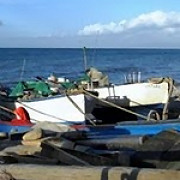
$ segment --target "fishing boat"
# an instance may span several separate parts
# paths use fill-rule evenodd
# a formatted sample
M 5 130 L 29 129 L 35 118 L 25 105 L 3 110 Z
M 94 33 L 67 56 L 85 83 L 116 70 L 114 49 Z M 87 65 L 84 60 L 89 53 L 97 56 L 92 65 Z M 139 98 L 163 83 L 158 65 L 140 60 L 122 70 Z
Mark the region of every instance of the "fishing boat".
M 50 97 L 45 97 L 37 98 L 29 100 L 15 100 L 7 98 L 3 100 L 3 106 L 4 106 L 12 110 L 22 106 L 23 107 L 27 110 L 30 116 L 32 122 L 36 123 L 37 122 L 42 121 L 46 121 L 58 123 L 82 123 L 86 120 L 85 119 L 83 112 L 84 108 L 84 97 L 84 94 L 74 95 L 70 97 L 68 97 L 64 95 L 58 95 Z M 78 108 L 77 109 L 76 104 L 78 104 Z M 71 100 L 68 99 L 71 98 Z
M 41 80 L 32 80 L 28 81 L 22 81 L 17 84 L 7 96 L 1 96 L 0 104 L 5 107 L 9 109 L 14 110 L 20 107 L 24 107 L 29 114 L 32 122 L 47 121 L 58 123 L 82 123 L 85 121 L 84 108 L 84 95 L 79 93 L 75 95 L 68 96 L 68 93 L 55 92 L 51 88 L 52 86 L 46 82 Z
M 85 77 L 84 80 L 80 81 L 80 86 L 82 86 L 86 89 L 93 90 L 98 92 L 98 98 L 94 97 L 97 101 L 93 101 L 94 107 L 91 113 L 101 122 L 109 124 L 121 121 L 121 119 L 127 120 L 131 120 L 146 119 L 155 113 L 156 119 L 166 119 L 171 118 L 168 113 L 169 103 L 175 99 L 172 96 L 174 89 L 174 80 L 168 77 L 156 78 L 151 78 L 146 81 L 141 81 L 141 72 L 134 72 L 124 75 L 125 79 L 125 83 L 121 84 L 113 84 L 109 82 L 108 76 L 99 71 L 95 68 L 91 67 L 87 69 L 87 65 L 86 48 L 83 48 L 84 54 Z M 139 112 L 144 114 L 139 116 Z M 138 113 L 133 113 L 137 111 Z M 172 117 L 177 118 L 177 117 Z
M 133 111 L 137 111 L 137 107 L 158 106 L 160 104 L 164 106 L 168 103 L 171 94 L 172 88 L 172 81 L 168 81 L 169 79 L 162 78 L 155 81 L 131 83 L 118 85 L 103 85 L 95 87 L 89 84 L 84 83 L 82 89 L 82 82 L 75 86 L 75 85 L 71 83 L 71 88 L 67 88 L 62 94 L 61 87 L 62 89 L 62 83 L 56 84 L 56 91 L 59 87 L 58 92 L 54 93 L 51 88 L 54 87 L 51 81 L 51 87 L 49 83 L 42 81 L 19 82 L 10 94 L 9 96 L 3 99 L 1 97 L 1 105 L 13 110 L 21 106 L 25 108 L 28 112 L 32 121 L 32 122 L 43 121 L 48 121 L 58 123 L 71 123 L 81 124 L 87 122 L 93 123 L 94 119 L 96 124 L 97 120 L 102 120 L 101 123 L 106 123 L 111 124 L 127 117 L 127 120 L 135 120 L 136 116 L 130 112 L 126 112 L 126 114 L 121 114 L 125 112 L 123 108 L 134 108 Z M 167 107 L 162 110 L 165 115 Z M 63 85 L 67 87 L 68 83 L 66 81 Z M 145 115 L 147 119 L 148 111 Z
M 92 113 L 96 118 L 104 121 L 104 123 L 110 124 L 111 122 L 115 122 L 119 119 L 130 120 L 128 119 L 135 120 L 142 119 L 142 116 L 139 116 L 133 112 L 138 112 L 143 115 L 144 115 L 143 119 L 147 119 L 154 111 L 158 117 L 158 119 L 166 119 L 170 118 L 167 114 L 169 104 L 172 100 L 174 88 L 174 80 L 170 78 L 152 78 L 145 82 L 134 81 L 130 83 L 118 84 L 110 84 L 107 86 L 97 86 L 98 83 L 96 81 L 96 86 L 89 89 L 96 91 L 98 94 L 98 98 L 94 96 L 87 93 L 90 96 L 92 96 L 97 100 L 93 101 L 94 107 Z

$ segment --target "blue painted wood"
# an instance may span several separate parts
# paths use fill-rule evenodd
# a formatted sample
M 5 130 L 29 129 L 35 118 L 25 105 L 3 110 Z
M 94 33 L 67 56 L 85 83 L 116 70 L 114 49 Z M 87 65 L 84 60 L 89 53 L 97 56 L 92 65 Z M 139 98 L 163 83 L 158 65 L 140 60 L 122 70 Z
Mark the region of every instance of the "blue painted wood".
M 170 120 L 155 122 L 144 122 L 146 121 L 126 122 L 120 123 L 117 125 L 105 126 L 93 127 L 89 127 L 87 132 L 89 138 L 107 138 L 112 137 L 118 135 L 154 135 L 162 131 L 169 130 L 173 130 L 180 131 L 180 119 L 176 119 L 178 120 Z
M 26 125 L 28 126 L 16 126 L 8 125 L 0 123 L 0 132 L 4 132 L 8 133 L 19 132 L 20 133 L 21 132 L 25 132 L 30 130 L 31 128 L 31 126 Z

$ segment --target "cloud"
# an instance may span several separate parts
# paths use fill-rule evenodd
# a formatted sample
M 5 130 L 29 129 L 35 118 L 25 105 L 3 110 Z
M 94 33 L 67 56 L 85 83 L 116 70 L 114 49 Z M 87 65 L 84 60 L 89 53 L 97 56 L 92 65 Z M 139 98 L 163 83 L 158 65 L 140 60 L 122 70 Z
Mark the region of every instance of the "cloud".
M 78 32 L 79 35 L 96 35 L 111 34 L 124 33 L 138 31 L 149 31 L 153 30 L 160 31 L 168 33 L 174 33 L 180 30 L 180 12 L 176 12 L 172 11 L 173 12 L 153 11 L 155 12 L 145 13 L 140 15 L 136 17 L 129 20 L 125 19 L 120 21 L 121 22 L 111 22 L 108 24 L 102 24 L 98 23 L 85 26 L 85 27 Z
M 4 25 L 3 24 L 3 23 L 0 19 L 0 26 Z

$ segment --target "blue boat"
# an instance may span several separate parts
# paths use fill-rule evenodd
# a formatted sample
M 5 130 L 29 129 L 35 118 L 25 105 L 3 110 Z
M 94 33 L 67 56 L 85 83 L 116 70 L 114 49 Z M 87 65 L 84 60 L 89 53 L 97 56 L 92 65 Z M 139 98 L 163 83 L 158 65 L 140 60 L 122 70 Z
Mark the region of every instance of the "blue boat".
M 25 108 L 21 107 L 17 108 L 15 111 L 11 112 L 15 115 L 15 118 L 9 119 L 8 117 L 4 118 L 3 117 L 0 121 L 0 132 L 3 133 L 21 133 L 29 131 L 34 124 L 32 123 L 31 123 L 29 115 Z
M 0 123 L 0 132 L 9 133 L 7 134 L 12 133 L 21 133 L 29 131 L 31 128 L 31 126 L 29 125 L 16 125 L 4 124 Z
M 108 138 L 113 137 L 119 135 L 131 135 L 140 136 L 147 135 L 151 136 L 161 132 L 161 131 L 170 130 L 180 131 L 180 119 L 176 119 L 172 120 L 168 120 L 152 121 L 142 121 L 122 122 L 118 124 L 114 125 L 109 125 L 91 126 L 87 126 L 83 128 L 81 125 L 81 130 L 85 130 L 88 135 L 89 138 Z
M 123 129 L 127 130 L 128 133 L 132 135 L 154 135 L 161 132 L 161 131 L 170 130 L 180 131 L 180 119 L 174 119 L 176 120 L 169 119 L 171 120 L 167 120 L 153 121 L 154 122 L 149 121 L 145 121 L 127 122 L 123 122 L 118 124 L 118 125 L 114 128 L 118 130 Z

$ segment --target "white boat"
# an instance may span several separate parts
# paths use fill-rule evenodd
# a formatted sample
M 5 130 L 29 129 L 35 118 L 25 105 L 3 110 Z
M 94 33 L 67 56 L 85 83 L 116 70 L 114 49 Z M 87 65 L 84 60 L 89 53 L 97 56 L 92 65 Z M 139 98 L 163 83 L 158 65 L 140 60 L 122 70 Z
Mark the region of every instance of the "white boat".
M 63 96 L 59 95 L 51 97 L 42 98 L 30 101 L 22 102 L 16 102 L 15 105 L 16 108 L 20 106 L 24 106 L 28 112 L 32 120 L 41 121 L 59 122 L 63 123 L 67 122 L 76 123 L 81 123 L 85 121 L 84 115 L 82 112 L 85 112 L 84 104 L 84 96 L 85 95 L 82 94 L 78 95 L 72 95 L 71 98 L 73 102 L 73 103 L 69 100 L 67 96 Z M 75 105 L 76 103 L 81 110 L 83 111 L 81 112 Z
M 3 106 L 7 107 L 13 110 L 17 109 L 19 107 L 23 107 L 26 109 L 30 116 L 32 122 L 46 121 L 58 123 L 82 123 L 85 121 L 85 117 L 83 113 L 84 113 L 85 109 L 84 95 L 82 94 L 78 94 L 80 95 L 74 95 L 70 96 L 71 100 L 71 102 L 68 97 L 63 95 L 58 95 L 50 97 L 44 97 L 30 100 L 22 101 L 24 100 L 13 101 L 9 101 L 3 102 Z
M 158 82 L 146 82 L 130 84 L 116 85 L 105 87 L 94 88 L 95 91 L 99 93 L 98 98 L 91 103 L 94 107 L 91 113 L 95 116 L 97 120 L 102 120 L 103 123 L 113 123 L 121 121 L 137 120 L 144 119 L 151 119 L 153 113 L 153 118 L 158 119 L 164 119 L 164 120 L 169 118 L 168 114 L 168 110 L 169 102 L 173 89 L 173 85 L 171 79 L 162 79 L 162 81 L 157 83 Z
M 140 80 L 140 76 L 137 77 L 136 78 L 134 72 L 131 76 L 130 84 L 129 82 L 127 82 L 123 84 L 118 84 L 114 85 L 109 83 L 108 78 L 107 76 L 101 73 L 101 72 L 94 68 L 90 68 L 87 73 L 90 79 L 90 85 L 88 85 L 89 89 L 92 90 L 97 91 L 99 94 L 98 98 L 102 98 L 117 103 L 122 106 L 129 107 L 141 106 L 148 105 L 159 104 L 163 104 L 167 103 L 169 96 L 169 92 L 170 86 L 173 86 L 173 80 L 170 78 L 154 78 L 150 79 L 146 82 L 141 82 Z
M 98 98 L 102 98 L 116 103 L 124 107 L 130 107 L 141 106 L 159 104 L 163 104 L 167 103 L 168 99 L 169 91 L 169 86 L 167 82 L 155 83 L 149 82 L 146 82 L 142 83 L 130 84 L 118 85 L 114 85 L 104 88 L 95 88 L 94 90 L 98 92 L 99 94 Z

